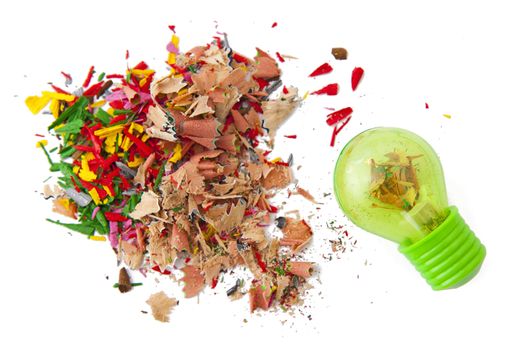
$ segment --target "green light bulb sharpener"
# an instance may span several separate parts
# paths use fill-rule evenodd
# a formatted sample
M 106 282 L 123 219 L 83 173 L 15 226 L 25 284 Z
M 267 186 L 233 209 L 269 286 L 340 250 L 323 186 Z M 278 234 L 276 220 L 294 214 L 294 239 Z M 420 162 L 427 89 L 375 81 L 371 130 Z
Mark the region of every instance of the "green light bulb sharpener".
M 474 277 L 480 269 L 486 254 L 486 249 L 464 221 L 455 206 L 449 206 L 442 168 L 438 156 L 428 143 L 417 135 L 406 130 L 395 128 L 375 128 L 363 132 L 352 139 L 341 151 L 334 172 L 334 191 L 339 205 L 345 214 L 353 223 L 367 231 L 398 243 L 400 252 L 406 256 L 434 290 L 441 290 L 459 287 Z

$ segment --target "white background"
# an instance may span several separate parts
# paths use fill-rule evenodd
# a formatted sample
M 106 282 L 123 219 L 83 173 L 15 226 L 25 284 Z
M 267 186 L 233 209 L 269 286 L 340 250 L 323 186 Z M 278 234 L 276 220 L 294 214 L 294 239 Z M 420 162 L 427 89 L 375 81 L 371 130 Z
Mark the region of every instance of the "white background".
M 413 1 L 323 1 L 313 3 L 206 1 L 81 2 L 17 1 L 4 6 L 1 15 L 1 165 L 2 203 L 1 207 L 0 344 L 1 349 L 53 348 L 57 349 L 134 348 L 263 349 L 273 348 L 316 349 L 326 347 L 366 349 L 524 348 L 523 323 L 525 310 L 523 205 L 525 56 L 523 41 L 525 26 L 520 1 Z M 277 312 L 250 315 L 246 299 L 232 303 L 224 296 L 225 285 L 220 285 L 215 294 L 208 291 L 197 300 L 182 300 L 166 325 L 139 311 L 149 309 L 145 302 L 151 292 L 161 290 L 180 298 L 180 285 L 134 277 L 148 284 L 123 296 L 111 287 L 117 277 L 116 259 L 107 244 L 87 240 L 45 222 L 45 218 L 54 217 L 47 202 L 38 194 L 47 175 L 46 159 L 34 145 L 50 120 L 49 116 L 32 116 L 23 103 L 26 96 L 48 89 L 47 81 L 63 84 L 59 71 L 69 72 L 80 85 L 92 63 L 100 71 L 119 73 L 125 69 L 124 52 L 129 48 L 131 65 L 143 59 L 162 72 L 170 33 L 166 26 L 176 24 L 183 51 L 211 40 L 217 20 L 220 30 L 229 33 L 230 44 L 238 51 L 251 56 L 257 47 L 299 57 L 282 64 L 285 84 L 298 86 L 303 93 L 336 81 L 342 87 L 338 97 L 309 97 L 277 136 L 278 154 L 295 153 L 298 182 L 325 202 L 318 211 L 304 199 L 289 203 L 287 208 L 316 213 L 310 220 L 315 229 L 315 240 L 309 256 L 319 262 L 321 273 L 302 310 L 291 316 Z M 322 199 L 322 193 L 331 192 L 331 171 L 339 151 L 353 135 L 374 126 L 406 127 L 427 139 L 440 155 L 445 171 L 450 202 L 458 206 L 464 218 L 486 246 L 488 254 L 479 276 L 458 290 L 433 292 L 391 243 L 356 228 L 343 218 L 332 195 Z M 323 224 L 332 219 L 346 226 L 358 243 L 355 249 L 330 262 L 319 256 L 329 251 L 327 240 L 335 237 Z M 325 124 L 326 107 L 339 108 L 353 106 L 354 117 L 339 137 L 335 148 L 328 147 L 331 131 Z M 350 73 L 356 65 L 365 68 L 365 76 L 356 93 L 350 90 Z M 327 60 L 336 68 L 332 74 L 314 79 L 305 77 L 316 67 Z M 348 61 L 334 61 L 329 52 L 333 46 L 345 46 L 350 53 Z M 283 139 L 283 134 L 298 134 L 298 140 Z

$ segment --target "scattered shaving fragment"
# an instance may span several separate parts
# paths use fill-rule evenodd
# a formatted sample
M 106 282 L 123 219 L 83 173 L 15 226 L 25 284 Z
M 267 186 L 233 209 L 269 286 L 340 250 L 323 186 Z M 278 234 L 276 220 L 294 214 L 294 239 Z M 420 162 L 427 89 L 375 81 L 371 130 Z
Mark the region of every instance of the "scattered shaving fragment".
M 347 54 L 348 54 L 346 49 L 341 47 L 335 47 L 337 48 L 332 48 L 331 52 L 335 59 L 340 60 L 346 60 L 347 58 Z
M 351 83 L 353 92 L 354 91 L 355 91 L 361 80 L 364 73 L 364 70 L 360 67 L 356 67 L 352 72 Z
M 150 298 L 145 302 L 150 305 L 152 311 L 153 317 L 157 320 L 161 322 L 169 322 L 169 316 L 172 310 L 179 302 L 174 298 L 169 298 L 163 291 L 150 295 Z
M 310 77 L 315 77 L 321 75 L 327 74 L 333 71 L 333 69 L 331 65 L 327 63 L 324 63 L 314 70 L 309 76 Z
M 331 83 L 333 84 L 329 84 L 322 88 L 318 90 L 311 93 L 311 95 L 324 95 L 333 96 L 338 94 L 339 90 L 339 85 L 336 83 Z
M 315 204 L 319 204 L 318 203 L 312 195 L 306 190 L 300 187 L 297 187 L 294 193 L 300 195 L 311 202 Z

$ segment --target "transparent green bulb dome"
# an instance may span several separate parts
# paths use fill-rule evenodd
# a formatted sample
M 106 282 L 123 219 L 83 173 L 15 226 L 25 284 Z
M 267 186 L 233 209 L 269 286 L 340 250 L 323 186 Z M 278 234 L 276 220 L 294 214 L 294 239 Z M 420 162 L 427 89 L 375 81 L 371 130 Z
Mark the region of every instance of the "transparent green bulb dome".
M 365 230 L 400 244 L 399 249 L 414 265 L 433 288 L 437 290 L 457 287 L 467 282 L 477 273 L 485 256 L 485 248 L 465 223 L 455 207 L 449 207 L 442 168 L 438 156 L 428 143 L 417 135 L 406 130 L 395 128 L 376 128 L 365 131 L 353 138 L 343 149 L 337 162 L 334 173 L 334 188 L 337 200 L 342 210 L 352 222 Z

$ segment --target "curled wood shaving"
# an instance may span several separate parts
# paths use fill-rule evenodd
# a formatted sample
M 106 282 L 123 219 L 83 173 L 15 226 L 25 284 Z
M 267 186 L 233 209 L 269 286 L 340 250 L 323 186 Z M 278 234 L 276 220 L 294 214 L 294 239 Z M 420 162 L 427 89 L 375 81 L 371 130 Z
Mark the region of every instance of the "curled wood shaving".
M 282 229 L 283 233 L 283 237 L 280 242 L 280 244 L 286 246 L 290 246 L 293 252 L 297 252 L 301 250 L 308 244 L 312 237 L 312 231 L 309 225 L 303 220 L 298 220 L 293 218 L 287 217 L 285 225 Z
M 159 201 L 159 196 L 151 191 L 149 191 L 142 194 L 140 202 L 136 206 L 134 210 L 128 215 L 133 219 L 137 220 L 147 215 L 156 213 L 160 210 Z
M 152 106 L 148 109 L 147 119 L 151 121 L 156 128 L 160 130 L 163 130 L 164 126 L 167 125 L 168 121 L 166 115 L 166 114 L 161 108 L 156 105 Z
M 195 99 L 195 100 L 186 111 L 186 115 L 188 115 L 190 111 L 194 111 L 188 116 L 192 118 L 198 115 L 210 113 L 212 113 L 215 111 L 210 107 L 208 105 L 208 101 L 209 97 L 207 96 L 200 96 Z
M 171 133 L 167 132 L 160 129 L 155 126 L 153 126 L 146 129 L 146 133 L 151 137 L 171 142 L 174 142 L 178 139 Z
M 279 189 L 284 188 L 290 184 L 292 180 L 292 175 L 290 167 L 282 165 L 270 165 L 268 173 L 264 177 L 262 184 L 263 184 L 264 188 L 269 189 Z
M 159 94 L 165 94 L 165 95 L 177 93 L 187 85 L 184 81 L 184 77 L 174 77 L 170 75 L 160 79 L 160 80 L 153 82 L 151 89 L 151 95 L 156 99 Z

